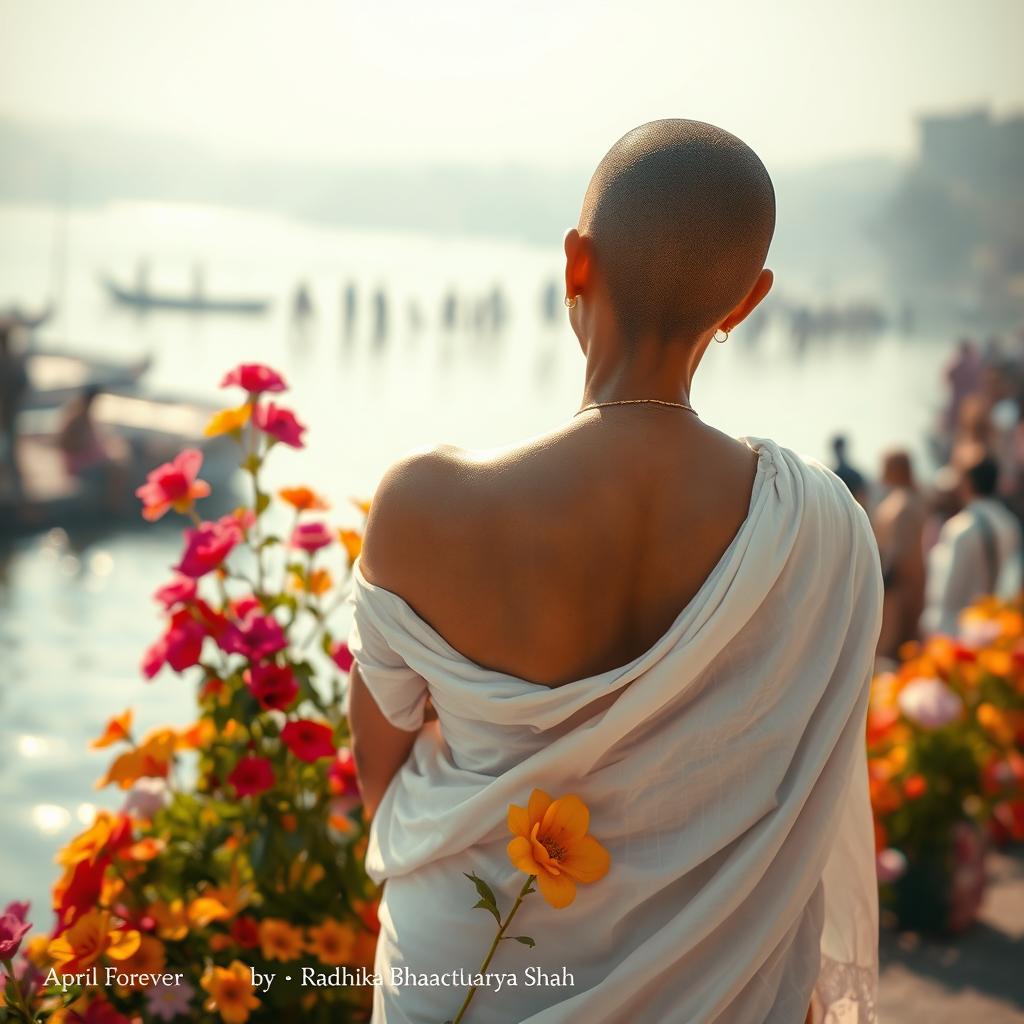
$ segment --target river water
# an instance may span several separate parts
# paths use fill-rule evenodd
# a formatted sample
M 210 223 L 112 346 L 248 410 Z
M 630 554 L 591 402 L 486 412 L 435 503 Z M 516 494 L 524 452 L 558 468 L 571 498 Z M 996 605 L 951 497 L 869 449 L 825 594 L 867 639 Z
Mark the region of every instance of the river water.
M 411 449 L 442 441 L 480 449 L 551 429 L 578 407 L 583 360 L 561 312 L 549 323 L 541 314 L 541 291 L 560 271 L 558 239 L 547 248 L 505 241 L 419 237 L 315 227 L 260 213 L 121 203 L 59 215 L 45 208 L 0 206 L 0 304 L 41 305 L 51 291 L 63 296 L 60 311 L 38 341 L 108 356 L 153 356 L 146 386 L 156 391 L 216 398 L 219 377 L 238 361 L 262 360 L 284 371 L 292 390 L 287 400 L 310 427 L 308 449 L 275 458 L 270 482 L 312 484 L 341 506 L 349 495 L 369 495 L 387 464 Z M 110 755 L 85 749 L 110 714 L 134 705 L 140 726 L 188 723 L 192 716 L 191 689 L 173 676 L 146 685 L 138 674 L 139 657 L 160 626 L 149 597 L 178 555 L 180 542 L 173 528 L 144 527 L 88 533 L 56 531 L 0 547 L 0 902 L 28 897 L 45 909 L 54 851 L 101 806 L 117 806 L 119 794 L 92 788 Z M 882 334 L 868 341 L 833 339 L 796 350 L 782 324 L 770 324 L 755 345 L 739 328 L 726 346 L 711 345 L 691 397 L 703 418 L 736 435 L 757 434 L 823 459 L 831 432 L 849 431 L 856 461 L 873 472 L 883 449 L 897 443 L 919 453 L 939 399 L 939 368 L 950 352 L 949 336 Z M 207 292 L 266 295 L 275 302 L 262 317 L 165 313 L 140 315 L 111 304 L 98 280 L 105 272 L 131 284 L 139 258 L 148 257 L 151 288 L 187 291 L 200 258 Z M 441 326 L 443 296 L 452 289 L 470 306 L 498 286 L 509 314 L 502 330 Z M 387 295 L 390 329 L 383 343 L 374 342 L 364 299 L 379 287 Z M 288 313 L 298 281 L 307 281 L 315 312 L 304 333 L 295 330 Z M 342 286 L 353 281 L 361 300 L 353 334 L 342 337 Z M 414 304 L 423 324 L 414 330 L 408 311 Z

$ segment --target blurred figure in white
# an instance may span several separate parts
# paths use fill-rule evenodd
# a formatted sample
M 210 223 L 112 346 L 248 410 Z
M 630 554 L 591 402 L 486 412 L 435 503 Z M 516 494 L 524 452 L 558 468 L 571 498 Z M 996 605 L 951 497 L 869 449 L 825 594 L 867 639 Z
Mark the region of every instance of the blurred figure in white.
M 958 617 L 961 611 L 982 596 L 992 594 L 1002 597 L 1013 597 L 1019 592 L 1021 583 L 1021 531 L 1017 520 L 996 497 L 998 482 L 998 466 L 990 456 L 986 456 L 961 471 L 960 486 L 964 509 L 946 522 L 929 557 L 926 604 L 922 627 L 924 633 L 956 635 Z

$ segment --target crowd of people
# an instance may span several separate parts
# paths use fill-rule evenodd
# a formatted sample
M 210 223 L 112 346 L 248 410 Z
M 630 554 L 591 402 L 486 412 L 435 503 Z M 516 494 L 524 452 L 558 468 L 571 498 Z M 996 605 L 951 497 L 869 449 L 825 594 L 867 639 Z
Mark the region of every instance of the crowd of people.
M 962 339 L 944 372 L 948 396 L 931 446 L 940 467 L 927 487 L 920 485 L 910 452 L 898 448 L 884 454 L 876 487 L 851 463 L 846 436 L 833 438 L 834 470 L 871 516 L 882 564 L 885 597 L 878 657 L 894 660 L 905 643 L 935 634 L 956 635 L 960 612 L 983 595 L 1015 596 L 1022 588 L 1022 522 L 1024 518 L 1024 331 L 1011 346 L 992 338 L 983 348 L 970 339 Z

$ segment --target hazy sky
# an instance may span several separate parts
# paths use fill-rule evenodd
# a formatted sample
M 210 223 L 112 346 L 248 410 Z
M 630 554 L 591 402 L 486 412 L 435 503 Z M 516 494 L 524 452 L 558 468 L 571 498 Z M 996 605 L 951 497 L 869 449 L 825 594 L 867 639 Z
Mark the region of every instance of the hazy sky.
M 990 102 L 1000 114 L 1024 106 L 1020 44 L 1024 36 L 1024 0 L 709 0 L 700 4 L 686 0 L 546 0 L 404 0 L 275 0 L 0 0 L 0 115 L 143 130 L 208 142 L 233 155 L 272 154 L 300 159 L 516 161 L 566 164 L 593 163 L 623 131 L 655 117 L 684 116 L 716 122 L 745 138 L 771 163 L 793 165 L 862 153 L 906 155 L 914 147 L 913 116 L 921 111 Z

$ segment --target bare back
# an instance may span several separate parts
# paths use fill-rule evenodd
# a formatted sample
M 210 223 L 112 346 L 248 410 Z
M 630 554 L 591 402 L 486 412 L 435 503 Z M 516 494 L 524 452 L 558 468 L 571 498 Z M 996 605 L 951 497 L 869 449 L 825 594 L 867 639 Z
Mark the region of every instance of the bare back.
M 544 685 L 556 686 L 628 663 L 656 642 L 695 594 L 728 547 L 747 515 L 757 460 L 750 448 L 707 426 L 686 411 L 646 407 L 586 413 L 562 429 L 513 448 L 478 456 L 448 448 L 408 459 L 391 471 L 374 499 L 362 568 L 371 581 L 398 594 L 460 653 L 479 664 Z

